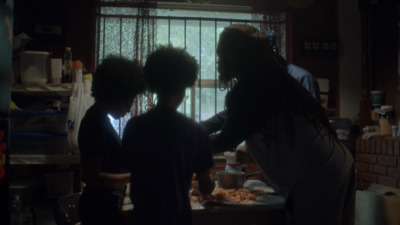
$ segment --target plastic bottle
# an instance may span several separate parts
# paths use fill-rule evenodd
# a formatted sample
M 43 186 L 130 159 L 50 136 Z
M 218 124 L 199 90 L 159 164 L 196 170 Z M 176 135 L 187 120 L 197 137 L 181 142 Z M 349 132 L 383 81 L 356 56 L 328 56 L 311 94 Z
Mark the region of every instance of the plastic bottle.
M 18 225 L 22 224 L 22 207 L 23 205 L 19 195 L 15 195 L 13 200 L 11 204 L 11 222 L 10 224 L 14 225 Z
M 64 68 L 63 75 L 63 83 L 71 83 L 72 81 L 72 73 L 71 75 L 72 69 L 72 65 L 73 63 L 72 58 L 72 54 L 71 47 L 66 47 L 65 49 L 63 61 L 63 70 Z
M 398 130 L 398 126 L 397 125 L 393 125 L 391 126 L 392 130 L 392 137 L 397 137 Z
M 82 70 L 82 62 L 79 60 L 75 60 L 74 62 L 73 60 L 72 71 L 72 82 L 75 83 L 82 83 L 83 79 Z
M 244 167 L 244 165 L 236 161 L 236 156 L 235 152 L 231 152 L 227 151 L 228 152 L 224 152 L 224 154 L 226 161 L 225 171 L 243 171 Z

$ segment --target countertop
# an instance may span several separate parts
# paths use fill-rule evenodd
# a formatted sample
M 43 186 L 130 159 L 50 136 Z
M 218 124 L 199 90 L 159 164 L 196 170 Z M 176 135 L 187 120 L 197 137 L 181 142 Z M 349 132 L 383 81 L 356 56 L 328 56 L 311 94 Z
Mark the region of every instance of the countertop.
M 253 190 L 263 190 L 266 197 L 261 201 L 257 201 L 253 204 L 244 203 L 242 204 L 236 204 L 225 202 L 206 201 L 199 205 L 199 203 L 192 203 L 193 221 L 193 225 L 225 225 L 223 224 L 236 225 L 250 224 L 253 225 L 284 225 L 286 221 L 283 198 L 275 193 L 273 189 L 269 187 L 264 183 L 258 180 L 247 180 L 244 186 L 244 189 Z M 133 207 L 128 198 L 123 208 L 127 215 L 133 208 Z

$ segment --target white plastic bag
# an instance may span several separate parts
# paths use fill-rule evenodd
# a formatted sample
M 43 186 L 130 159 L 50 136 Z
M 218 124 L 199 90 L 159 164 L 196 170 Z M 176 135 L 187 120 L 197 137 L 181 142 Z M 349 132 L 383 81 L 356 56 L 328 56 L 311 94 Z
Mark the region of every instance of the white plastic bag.
M 70 98 L 70 102 L 69 106 L 67 122 L 68 128 L 68 142 L 72 153 L 75 154 L 79 152 L 78 141 L 78 134 L 80 123 L 88 108 L 94 103 L 94 98 L 90 95 L 91 83 L 90 79 L 85 79 L 83 83 L 74 83 L 73 85 L 72 94 Z

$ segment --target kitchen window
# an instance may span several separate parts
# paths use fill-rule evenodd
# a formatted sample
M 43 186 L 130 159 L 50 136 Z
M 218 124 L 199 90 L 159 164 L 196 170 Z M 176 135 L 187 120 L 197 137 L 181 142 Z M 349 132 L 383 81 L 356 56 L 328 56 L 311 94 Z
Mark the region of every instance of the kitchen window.
M 147 33 L 139 37 L 149 44 L 143 46 L 148 53 L 157 48 L 157 46 L 171 44 L 175 47 L 186 48 L 189 54 L 195 57 L 199 65 L 198 79 L 193 87 L 186 90 L 186 97 L 178 109 L 181 113 L 198 121 L 205 120 L 224 109 L 225 96 L 228 90 L 219 88 L 216 62 L 217 58 L 215 51 L 219 35 L 223 28 L 234 23 L 244 23 L 252 25 L 261 30 L 265 30 L 263 15 L 251 13 L 251 7 L 235 6 L 226 6 L 206 4 L 187 4 L 159 3 L 155 9 L 148 9 L 152 12 L 147 14 L 142 19 L 138 8 L 126 6 L 121 7 L 115 4 L 111 5 L 101 5 L 97 17 L 97 32 L 96 55 L 97 63 L 109 54 L 119 54 L 131 59 L 136 58 L 141 58 L 141 62 L 145 63 L 146 54 L 134 48 L 138 37 L 134 35 L 139 20 L 150 18 L 144 25 L 148 28 Z M 120 120 L 111 119 L 114 126 L 121 136 L 126 122 L 134 113 Z M 286 35 L 285 16 L 283 12 L 279 17 L 279 29 L 282 36 Z M 139 104 L 146 104 L 145 109 L 151 108 L 152 100 L 157 101 L 156 96 L 152 96 L 150 100 L 139 99 Z M 286 52 L 284 40 L 280 47 L 281 52 Z

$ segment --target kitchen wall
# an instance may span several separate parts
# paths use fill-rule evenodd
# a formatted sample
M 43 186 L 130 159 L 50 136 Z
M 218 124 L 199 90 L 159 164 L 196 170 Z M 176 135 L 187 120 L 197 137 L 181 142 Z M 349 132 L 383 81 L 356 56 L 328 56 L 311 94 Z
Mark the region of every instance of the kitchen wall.
M 338 80 L 339 88 L 339 117 L 352 118 L 359 113 L 359 102 L 361 98 L 361 46 L 361 18 L 357 1 L 338 0 L 338 12 L 339 36 L 340 49 L 338 58 L 339 62 Z
M 293 22 L 291 35 L 293 46 L 292 62 L 307 69 L 316 77 L 330 79 L 331 93 L 329 97 L 329 107 L 336 109 L 331 116 L 352 118 L 359 113 L 359 104 L 361 97 L 361 50 L 361 19 L 357 1 L 338 0 L 328 1 L 321 0 L 307 1 L 313 3 L 303 8 L 290 6 L 284 1 L 271 0 L 267 1 L 252 1 L 236 0 L 232 1 L 220 0 L 212 0 L 208 2 L 219 4 L 227 3 L 240 5 L 253 4 L 260 8 L 289 9 Z M 55 57 L 62 57 L 65 46 L 71 45 L 75 59 L 81 59 L 90 72 L 94 70 L 94 60 L 95 42 L 94 31 L 95 15 L 94 0 L 81 1 L 77 0 L 62 1 L 40 0 L 35 1 L 25 0 L 15 0 L 15 19 L 14 34 L 26 32 L 36 38 L 27 46 L 28 50 L 52 51 Z M 389 104 L 395 104 L 397 73 L 397 45 L 393 46 L 397 30 L 392 26 L 383 26 L 379 24 L 391 19 L 394 15 L 388 14 L 374 24 L 376 31 L 373 38 L 379 40 L 374 42 L 374 54 L 373 59 L 378 61 L 369 68 L 373 71 L 371 80 L 374 89 L 391 89 L 387 99 Z M 338 57 L 321 57 L 304 55 L 302 51 L 302 40 L 338 40 Z M 33 25 L 38 23 L 53 24 L 62 26 L 62 35 L 47 39 L 33 34 Z M 389 67 L 383 66 L 390 63 Z M 385 0 L 390 2 L 395 0 Z
M 38 23 L 49 23 L 62 26 L 63 34 L 59 36 L 49 40 L 39 36 L 29 45 L 27 50 L 53 51 L 54 57 L 62 57 L 65 46 L 70 45 L 74 54 L 74 58 L 81 59 L 91 72 L 94 70 L 94 59 L 93 57 L 95 48 L 93 27 L 95 17 L 94 0 L 83 1 L 75 0 L 65 1 L 37 0 L 39 1 L 19 0 L 15 0 L 15 14 L 16 20 L 15 29 L 15 33 L 27 32 L 33 35 L 33 26 Z M 331 92 L 329 103 L 331 108 L 337 108 L 331 116 L 339 116 L 339 112 L 338 61 L 337 57 L 325 57 L 305 56 L 301 51 L 303 39 L 315 39 L 319 40 L 332 39 L 337 39 L 338 35 L 337 6 L 336 1 L 330 1 L 316 0 L 311 6 L 304 8 L 294 8 L 289 6 L 283 1 L 269 0 L 271 1 L 251 1 L 235 0 L 228 3 L 240 5 L 254 4 L 258 7 L 270 7 L 282 9 L 287 9 L 291 12 L 293 24 L 292 40 L 293 44 L 293 53 L 292 62 L 307 69 L 315 76 L 319 78 L 326 78 L 330 80 Z M 212 3 L 223 4 L 225 0 L 213 0 Z
M 87 0 L 83 1 L 77 0 L 62 0 L 58 1 L 46 0 L 39 0 L 35 1 L 25 0 L 15 0 L 15 6 L 14 13 L 15 17 L 14 34 L 17 35 L 23 32 L 34 39 L 27 45 L 25 50 L 46 51 L 52 52 L 52 57 L 62 58 L 65 46 L 72 46 L 73 58 L 82 60 L 84 65 L 87 66 L 90 71 L 94 71 L 93 64 L 93 58 L 95 42 L 94 32 L 95 16 L 94 0 Z M 35 25 L 53 25 L 61 29 L 61 34 L 37 34 L 35 31 Z
M 371 90 L 384 90 L 385 94 L 385 104 L 394 105 L 397 117 L 396 122 L 400 117 L 400 108 L 399 81 L 399 52 L 400 54 L 399 44 L 400 36 L 399 38 L 400 29 L 399 25 L 400 21 L 400 2 L 393 0 L 385 0 L 378 4 L 372 5 L 371 12 L 371 28 L 370 32 L 371 38 Z
M 359 138 L 356 145 L 355 164 L 357 172 L 357 185 L 358 189 L 366 189 L 373 183 L 395 188 L 400 188 L 400 138 L 389 138 L 373 137 L 373 138 L 366 140 Z

